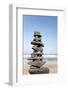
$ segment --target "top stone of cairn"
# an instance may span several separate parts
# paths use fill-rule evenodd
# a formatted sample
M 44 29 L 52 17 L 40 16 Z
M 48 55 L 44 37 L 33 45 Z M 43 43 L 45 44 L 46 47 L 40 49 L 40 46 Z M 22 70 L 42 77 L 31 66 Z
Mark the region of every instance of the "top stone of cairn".
M 40 32 L 35 31 L 34 34 L 34 36 L 38 36 L 41 37 Z

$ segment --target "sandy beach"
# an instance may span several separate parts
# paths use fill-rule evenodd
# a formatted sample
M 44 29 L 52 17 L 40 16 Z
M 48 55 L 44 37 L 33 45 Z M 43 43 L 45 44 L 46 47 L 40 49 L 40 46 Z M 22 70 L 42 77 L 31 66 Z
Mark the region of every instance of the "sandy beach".
M 48 67 L 50 71 L 49 73 L 57 73 L 57 60 L 46 60 L 46 63 L 42 66 L 44 67 Z M 26 62 L 24 65 L 24 70 L 23 71 L 24 75 L 28 75 L 29 74 L 28 70 L 29 72 L 30 64 L 29 66 Z

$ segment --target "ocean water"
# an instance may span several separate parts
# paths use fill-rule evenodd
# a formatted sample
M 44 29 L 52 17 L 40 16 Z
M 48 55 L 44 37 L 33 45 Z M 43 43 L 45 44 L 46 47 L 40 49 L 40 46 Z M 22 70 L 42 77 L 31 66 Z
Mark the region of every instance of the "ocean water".
M 52 60 L 50 61 L 57 60 L 57 55 L 43 55 L 44 61 L 47 60 Z M 26 64 L 29 60 L 27 59 L 32 56 L 30 55 L 23 55 L 24 64 L 25 62 Z

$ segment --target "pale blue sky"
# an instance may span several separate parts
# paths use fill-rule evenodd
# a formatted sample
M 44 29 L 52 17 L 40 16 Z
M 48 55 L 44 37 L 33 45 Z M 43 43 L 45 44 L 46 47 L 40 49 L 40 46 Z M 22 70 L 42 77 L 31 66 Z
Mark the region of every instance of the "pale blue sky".
M 44 43 L 45 47 L 43 49 L 45 50 L 43 52 L 46 54 L 56 54 L 57 52 L 57 16 L 38 16 L 24 15 L 23 17 L 24 21 L 23 19 L 24 27 L 24 52 L 25 54 L 29 54 L 29 53 L 33 52 L 31 42 L 33 39 L 34 31 L 39 31 L 41 33 L 42 37 L 42 42 Z

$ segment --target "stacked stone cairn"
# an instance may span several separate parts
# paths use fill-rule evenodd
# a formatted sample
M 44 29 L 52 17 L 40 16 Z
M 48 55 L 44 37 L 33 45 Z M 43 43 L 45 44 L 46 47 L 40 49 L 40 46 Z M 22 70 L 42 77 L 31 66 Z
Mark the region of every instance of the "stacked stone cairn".
M 47 67 L 43 67 L 43 65 L 47 62 L 43 61 L 43 56 L 42 58 L 43 53 L 43 49 L 44 45 L 41 40 L 42 35 L 41 37 L 40 32 L 34 32 L 34 38 L 32 42 L 30 43 L 33 45 L 32 50 L 33 48 L 33 53 L 32 53 L 30 58 L 27 59 L 31 61 L 27 63 L 30 65 L 29 73 L 32 74 L 42 74 L 49 73 L 49 69 Z

